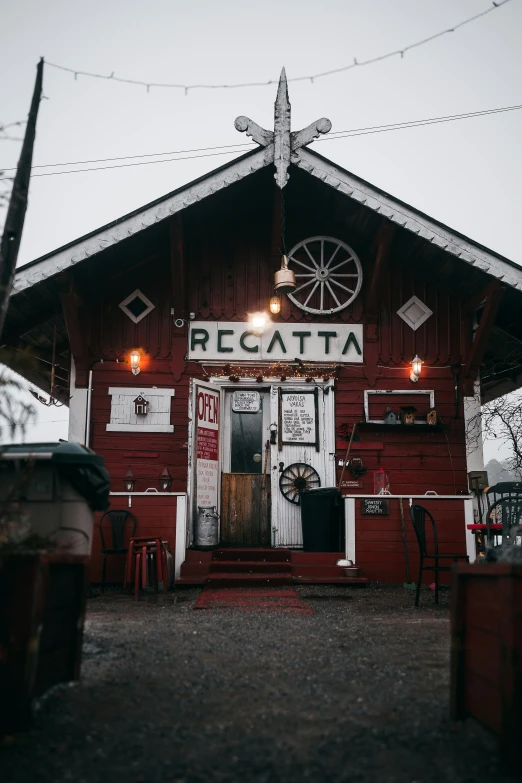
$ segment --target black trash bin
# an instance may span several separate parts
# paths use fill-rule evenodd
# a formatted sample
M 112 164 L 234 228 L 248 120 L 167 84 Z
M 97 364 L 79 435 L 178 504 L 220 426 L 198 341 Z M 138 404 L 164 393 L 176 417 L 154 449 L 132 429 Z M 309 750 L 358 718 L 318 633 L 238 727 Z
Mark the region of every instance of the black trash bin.
M 303 551 L 310 552 L 339 552 L 344 550 L 343 535 L 344 531 L 343 518 L 343 503 L 341 494 L 336 487 L 323 487 L 302 491 L 301 496 L 301 508 L 303 543 Z

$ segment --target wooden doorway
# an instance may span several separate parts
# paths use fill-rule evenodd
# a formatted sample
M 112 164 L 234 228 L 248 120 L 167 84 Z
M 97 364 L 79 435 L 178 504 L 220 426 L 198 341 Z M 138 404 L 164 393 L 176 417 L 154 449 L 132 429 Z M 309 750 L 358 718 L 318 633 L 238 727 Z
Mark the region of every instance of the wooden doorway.
M 223 443 L 223 469 L 221 491 L 221 544 L 225 546 L 264 547 L 271 545 L 270 522 L 269 427 L 270 403 L 268 390 L 239 389 L 225 392 Z

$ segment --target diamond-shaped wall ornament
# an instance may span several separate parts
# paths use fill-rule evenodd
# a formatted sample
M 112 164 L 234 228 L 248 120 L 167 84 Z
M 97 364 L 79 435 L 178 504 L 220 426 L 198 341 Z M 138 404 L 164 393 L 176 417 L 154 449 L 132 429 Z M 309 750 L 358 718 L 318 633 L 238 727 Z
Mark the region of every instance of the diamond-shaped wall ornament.
M 149 299 L 138 289 L 137 289 L 118 305 L 134 323 L 137 323 L 150 313 L 155 307 Z
M 411 329 L 416 330 L 433 314 L 433 311 L 416 296 L 412 296 L 397 312 L 399 316 Z

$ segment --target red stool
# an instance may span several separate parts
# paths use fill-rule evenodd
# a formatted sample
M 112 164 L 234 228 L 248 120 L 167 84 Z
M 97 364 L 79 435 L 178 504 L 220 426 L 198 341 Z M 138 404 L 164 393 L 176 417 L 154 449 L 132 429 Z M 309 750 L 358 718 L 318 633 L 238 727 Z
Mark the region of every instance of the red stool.
M 139 594 L 140 572 L 141 576 L 142 589 L 147 586 L 147 563 L 150 555 L 153 559 L 154 589 L 157 593 L 159 589 L 159 581 L 163 581 L 163 592 L 167 594 L 168 564 L 166 546 L 167 542 L 163 542 L 159 537 L 142 537 L 140 538 L 132 538 L 129 543 L 126 560 L 124 584 L 124 588 L 134 580 L 134 589 L 136 599 Z

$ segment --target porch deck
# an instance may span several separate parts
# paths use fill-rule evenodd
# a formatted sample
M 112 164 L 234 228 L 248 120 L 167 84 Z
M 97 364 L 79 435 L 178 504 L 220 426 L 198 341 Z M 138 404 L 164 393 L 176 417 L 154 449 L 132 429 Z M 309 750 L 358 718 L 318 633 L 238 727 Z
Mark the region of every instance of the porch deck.
M 358 567 L 347 567 L 336 565 L 337 561 L 345 558 L 345 552 L 329 553 L 313 553 L 283 548 L 222 548 L 211 551 L 186 550 L 185 559 L 181 566 L 180 576 L 176 581 L 177 586 L 211 585 L 216 587 L 265 586 L 300 584 L 337 584 L 365 586 L 369 580 L 360 574 Z

